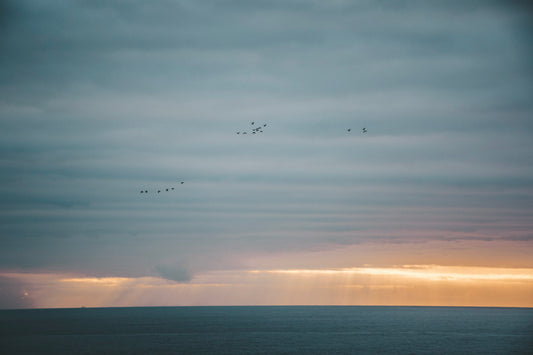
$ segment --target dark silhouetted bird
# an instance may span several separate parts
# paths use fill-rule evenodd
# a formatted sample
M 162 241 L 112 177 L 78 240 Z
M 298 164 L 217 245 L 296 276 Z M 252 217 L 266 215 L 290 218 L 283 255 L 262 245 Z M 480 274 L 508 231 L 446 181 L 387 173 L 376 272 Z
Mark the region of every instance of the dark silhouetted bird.
M 251 123 L 253 126 L 255 122 L 253 121 Z
M 346 130 L 348 131 L 346 132 L 351 132 L 351 128 L 350 128 Z
M 362 131 L 362 133 L 367 133 L 367 129 L 365 128 L 363 128 Z
M 183 180 L 182 182 L 181 180 L 181 184 L 184 184 Z

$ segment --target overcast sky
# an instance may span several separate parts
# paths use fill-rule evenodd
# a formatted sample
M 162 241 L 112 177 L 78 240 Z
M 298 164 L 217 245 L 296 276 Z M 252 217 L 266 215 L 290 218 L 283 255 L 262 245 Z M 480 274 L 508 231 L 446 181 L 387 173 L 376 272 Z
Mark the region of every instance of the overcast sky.
M 157 277 L 182 283 L 194 282 L 198 274 L 230 270 L 307 269 L 431 265 L 533 268 L 533 29 L 530 8 L 520 1 L 188 1 L 19 1 L 3 1 L 0 7 L 0 267 L 1 273 L 66 274 L 87 277 Z M 1 278 L 3 307 L 15 304 L 9 300 L 20 281 L 8 276 Z M 264 124 L 263 132 L 252 134 L 251 129 Z

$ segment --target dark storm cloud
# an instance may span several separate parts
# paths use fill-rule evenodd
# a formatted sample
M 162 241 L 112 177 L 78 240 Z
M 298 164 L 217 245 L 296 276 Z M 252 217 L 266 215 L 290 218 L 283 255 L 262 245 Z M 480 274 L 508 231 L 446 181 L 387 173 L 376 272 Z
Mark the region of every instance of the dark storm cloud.
M 74 271 L 86 274 L 128 276 L 157 275 L 180 282 L 189 280 L 196 271 L 239 266 L 241 255 L 375 242 L 406 243 L 433 240 L 491 240 L 528 241 L 524 231 L 531 227 L 533 166 L 531 157 L 533 121 L 529 11 L 522 2 L 404 1 L 192 1 L 130 2 L 84 1 L 44 3 L 36 1 L 3 2 L 4 15 L 0 20 L 0 208 L 1 268 L 12 269 Z M 262 135 L 237 136 L 234 132 L 251 128 L 251 121 L 269 123 Z M 415 230 L 422 225 L 437 232 L 423 238 L 390 232 L 395 229 Z M 151 193 L 165 187 L 176 187 L 171 193 Z M 151 194 L 139 195 L 140 189 L 149 189 Z

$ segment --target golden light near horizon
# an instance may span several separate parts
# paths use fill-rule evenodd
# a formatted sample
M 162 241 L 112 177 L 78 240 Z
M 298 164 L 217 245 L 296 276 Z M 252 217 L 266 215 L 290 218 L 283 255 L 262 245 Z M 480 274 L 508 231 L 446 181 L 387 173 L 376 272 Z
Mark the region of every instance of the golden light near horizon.
M 82 283 L 97 284 L 104 286 L 117 286 L 131 279 L 127 278 L 121 277 L 105 277 L 101 278 L 91 277 L 79 277 L 77 278 L 65 278 L 59 281 L 63 282 Z
M 449 266 L 427 265 L 405 265 L 400 267 L 388 268 L 376 268 L 372 267 L 354 268 L 326 269 L 291 269 L 269 270 L 254 270 L 249 273 L 277 273 L 281 274 L 312 275 L 337 275 L 339 276 L 352 274 L 357 275 L 370 275 L 391 276 L 422 279 L 430 281 L 455 280 L 471 281 L 482 280 L 514 280 L 533 281 L 533 270 L 524 268 L 517 269 L 484 267 L 469 267 Z
M 327 300 L 335 304 L 388 305 L 472 306 L 504 306 L 533 307 L 533 269 L 525 268 L 518 269 L 508 268 L 472 267 L 428 265 L 403 265 L 395 267 L 370 267 L 327 269 L 294 269 L 272 270 L 252 270 L 250 274 L 263 275 L 272 275 L 280 280 L 285 279 L 293 290 L 302 289 L 315 292 L 309 299 L 310 303 Z M 306 298 L 301 298 L 303 303 L 307 302 Z
M 127 278 L 123 277 L 76 277 L 72 275 L 7 273 L 1 275 L 21 282 L 24 286 L 24 294 L 19 295 L 32 301 L 32 307 L 61 307 L 152 306 L 245 305 L 397 305 L 533 307 L 533 268 L 507 268 L 424 265 L 401 265 L 394 267 L 369 267 L 314 269 L 280 269 L 212 271 L 198 274 L 188 283 L 180 283 L 156 277 Z

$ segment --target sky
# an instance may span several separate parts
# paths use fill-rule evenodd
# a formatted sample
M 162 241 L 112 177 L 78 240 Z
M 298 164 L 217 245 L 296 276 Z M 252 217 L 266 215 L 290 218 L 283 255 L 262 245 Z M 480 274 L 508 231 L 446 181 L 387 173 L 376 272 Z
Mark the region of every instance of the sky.
M 0 308 L 288 304 L 373 305 L 496 306 L 533 307 L 533 12 L 526 1 L 371 1 L 257 0 L 67 1 L 13 0 L 0 2 Z

